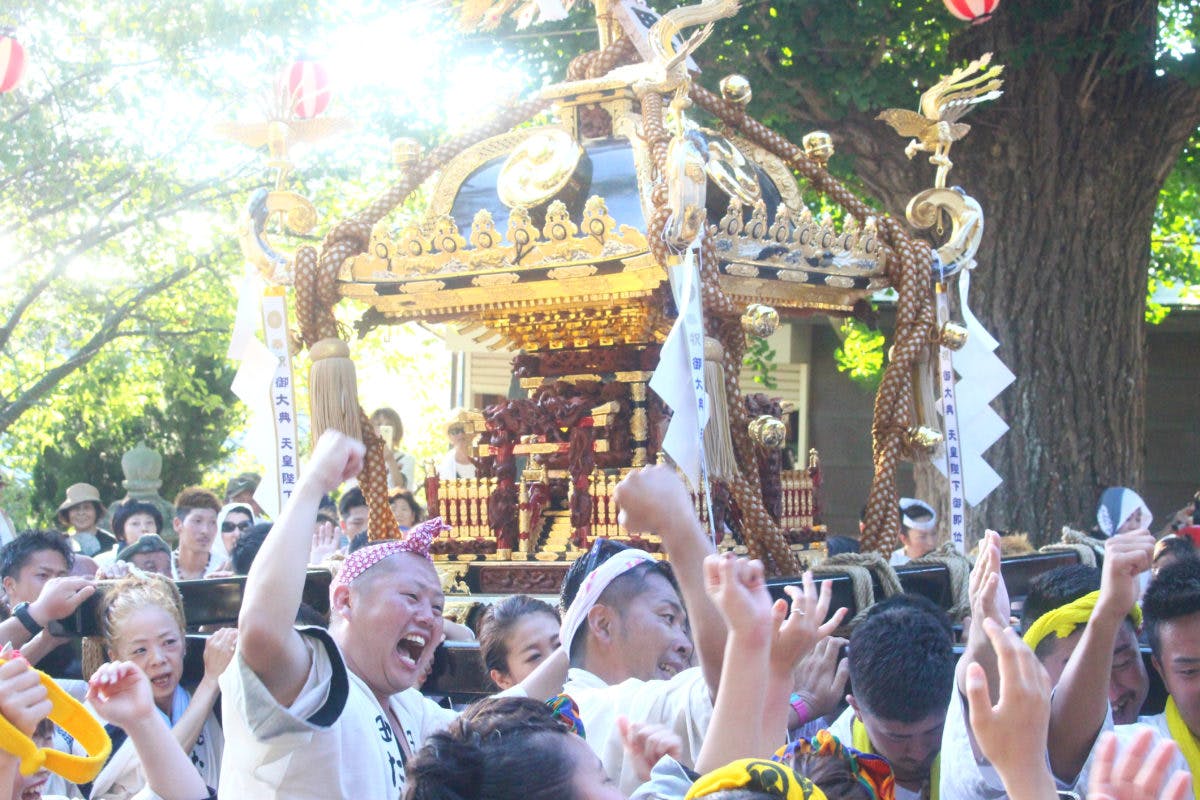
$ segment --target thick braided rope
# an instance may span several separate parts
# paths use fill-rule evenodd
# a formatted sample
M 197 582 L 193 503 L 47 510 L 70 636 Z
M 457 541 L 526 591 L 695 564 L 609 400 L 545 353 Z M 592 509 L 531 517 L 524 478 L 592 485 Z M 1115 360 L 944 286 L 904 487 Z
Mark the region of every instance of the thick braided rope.
M 623 36 L 601 50 L 583 53 L 570 62 L 567 72 L 568 81 L 602 77 L 616 67 L 627 63 L 631 63 L 637 58 L 637 50 L 630 38 Z
M 884 598 L 903 593 L 903 588 L 895 571 L 879 553 L 843 553 L 832 557 L 813 567 L 811 571 L 816 579 L 840 575 L 845 575 L 850 578 L 855 600 L 856 615 L 842 626 L 844 630 L 852 630 L 865 616 L 876 601 L 872 576 L 879 580 Z
M 739 464 L 755 465 L 754 449 L 748 433 L 749 417 L 740 391 L 739 374 L 745 347 L 745 336 L 737 320 L 740 313 L 733 302 L 720 288 L 717 254 L 711 235 L 704 231 L 701 242 L 700 281 L 703 308 L 713 336 L 720 341 L 724 349 L 723 376 L 733 445 Z M 799 566 L 782 531 L 762 503 L 760 479 L 756 468 L 737 473 L 729 482 L 729 489 L 743 515 L 743 536 L 752 557 L 762 560 L 772 575 L 798 575 Z M 664 125 L 662 96 L 654 92 L 642 97 L 643 132 L 658 174 L 658 182 L 651 195 L 655 208 L 648 226 L 647 236 L 655 259 L 665 267 L 670 263 L 671 254 L 662 236 L 671 211 L 667 203 L 665 172 L 670 137 Z
M 336 276 L 346 259 L 366 251 L 372 228 L 408 197 L 426 178 L 468 147 L 503 132 L 535 115 L 550 104 L 548 100 L 532 99 L 518 104 L 471 130 L 434 149 L 425 159 L 405 170 L 404 176 L 369 205 L 351 217 L 334 224 L 325 237 L 319 253 L 310 246 L 297 252 L 295 268 L 296 307 L 302 342 L 309 347 L 321 339 L 339 337 L 340 333 L 333 309 L 340 299 Z M 398 528 L 388 501 L 386 464 L 383 452 L 384 442 L 375 432 L 366 414 L 360 407 L 359 414 L 367 453 L 359 480 L 369 511 L 368 536 L 374 541 L 398 536 Z
M 972 564 L 970 560 L 958 551 L 952 542 L 945 542 L 940 547 L 920 558 L 911 560 L 908 565 L 933 565 L 945 567 L 948 574 L 951 593 L 951 606 L 947 611 L 956 621 L 960 621 L 970 613 L 969 583 Z
M 932 266 L 932 251 L 928 245 L 911 237 L 901 224 L 888 215 L 879 215 L 880 248 L 887 257 L 889 277 L 899 293 L 895 339 L 876 399 L 872 430 L 874 476 L 867 504 L 862 549 L 889 553 L 899 544 L 898 495 L 895 487 L 897 464 L 907 445 L 907 432 L 915 419 L 914 400 L 910 378 L 911 370 L 935 336 L 935 312 L 929 282 Z M 728 102 L 699 86 L 692 86 L 691 99 L 754 142 L 783 159 L 818 189 L 862 222 L 876 213 L 815 161 L 808 158 L 801 149 L 747 115 L 742 106 Z

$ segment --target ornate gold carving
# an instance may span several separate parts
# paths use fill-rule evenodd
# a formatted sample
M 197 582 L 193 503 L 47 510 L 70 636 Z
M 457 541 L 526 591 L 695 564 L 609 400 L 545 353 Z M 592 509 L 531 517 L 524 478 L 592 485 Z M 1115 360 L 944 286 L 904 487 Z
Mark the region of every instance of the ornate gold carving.
M 474 215 L 470 236 L 470 243 L 477 249 L 484 250 L 499 246 L 501 242 L 499 234 L 496 230 L 492 214 L 486 209 L 481 209 Z
M 401 285 L 401 291 L 411 294 L 421 294 L 440 291 L 445 288 L 445 283 L 440 281 L 432 280 L 434 281 L 428 281 L 408 282 Z
M 560 200 L 555 200 L 550 204 L 546 214 L 546 222 L 543 227 L 542 232 L 546 239 L 555 242 L 562 242 L 578 234 L 578 228 L 571 220 L 565 204 Z
M 854 279 L 846 276 L 831 275 L 827 275 L 824 280 L 826 285 L 837 288 L 848 289 L 853 288 L 855 284 Z
M 799 214 L 805 207 L 796 179 L 787 163 L 774 154 L 739 136 L 729 136 L 729 140 L 736 145 L 739 150 L 761 167 L 780 192 L 786 206 L 794 214 Z
M 523 140 L 510 153 L 497 178 L 497 195 L 506 206 L 537 206 L 555 196 L 569 181 L 583 153 L 583 149 L 564 129 L 551 127 L 543 129 Z
M 491 274 L 480 275 L 472 279 L 472 285 L 483 287 L 493 287 L 510 285 L 519 281 L 519 275 L 515 273 L 495 273 Z
M 887 123 L 901 136 L 913 137 L 904 152 L 910 160 L 920 151 L 930 152 L 929 163 L 937 167 L 935 188 L 945 188 L 947 175 L 953 165 L 948 156 L 951 146 L 969 132 L 971 126 L 957 121 L 976 105 L 1000 97 L 1003 83 L 999 76 L 1003 69 L 1002 65 L 990 66 L 992 54 L 988 53 L 945 76 L 921 95 L 920 113 L 902 109 L 885 109 L 876 118 Z
M 455 220 L 449 215 L 441 215 L 434 222 L 434 232 L 432 242 L 435 249 L 445 253 L 456 253 L 466 247 L 466 241 L 459 233 Z
M 588 277 L 595 274 L 598 270 L 596 266 L 592 265 L 577 265 L 579 266 L 561 267 L 552 269 L 547 272 L 547 276 L 553 280 L 562 280 L 575 278 Z
M 726 271 L 731 275 L 750 278 L 757 278 L 761 269 L 752 265 L 735 263 L 728 266 Z

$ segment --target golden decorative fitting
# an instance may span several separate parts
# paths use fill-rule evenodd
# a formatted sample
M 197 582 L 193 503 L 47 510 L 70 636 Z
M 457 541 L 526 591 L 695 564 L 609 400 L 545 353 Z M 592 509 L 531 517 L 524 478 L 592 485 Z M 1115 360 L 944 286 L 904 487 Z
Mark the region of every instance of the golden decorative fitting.
M 760 446 L 770 449 L 780 449 L 786 444 L 786 426 L 781 420 L 769 415 L 760 415 L 749 424 L 748 429 L 751 439 Z
M 495 227 L 493 216 L 487 209 L 479 209 L 473 218 L 470 236 L 470 241 L 473 247 L 484 250 L 499 246 L 502 241 Z
M 550 205 L 546 213 L 546 222 L 542 230 L 543 235 L 550 241 L 564 241 L 578 234 L 578 228 L 571 220 L 566 205 L 560 200 L 555 200 Z
M 814 131 L 805 135 L 802 139 L 802 145 L 807 156 L 824 167 L 835 152 L 832 137 L 826 131 Z
M 418 140 L 406 137 L 401 137 L 392 142 L 392 158 L 394 165 L 402 169 L 406 169 L 417 162 L 421 156 L 422 146 Z
M 748 334 L 764 339 L 770 336 L 777 330 L 780 320 L 778 311 L 770 306 L 762 304 L 750 304 L 741 317 L 741 324 L 744 331 Z
M 752 100 L 752 89 L 749 81 L 745 76 L 738 74 L 731 74 L 721 79 L 719 87 L 722 96 L 727 102 L 735 103 L 744 107 Z
M 547 128 L 527 138 L 514 148 L 503 165 L 497 178 L 497 196 L 508 207 L 524 206 L 531 207 L 538 206 L 558 194 L 569 182 L 583 154 L 583 148 L 564 130 L 557 128 Z
M 945 188 L 947 175 L 953 165 L 948 156 L 951 146 L 969 132 L 971 126 L 957 121 L 976 105 L 1000 97 L 1003 83 L 999 76 L 1003 69 L 1002 65 L 990 66 L 992 54 L 988 53 L 980 58 L 942 78 L 920 96 L 920 113 L 904 109 L 885 109 L 876 118 L 889 124 L 900 136 L 913 137 L 905 149 L 905 155 L 911 159 L 920 151 L 930 152 L 929 162 L 936 167 L 935 188 Z
M 444 253 L 456 253 L 466 247 L 466 241 L 459 233 L 455 220 L 449 215 L 445 215 L 436 219 L 434 223 L 433 247 Z
M 939 334 L 939 340 L 940 344 L 953 351 L 958 351 L 966 344 L 968 337 L 968 332 L 966 327 L 958 323 L 949 321 L 942 324 Z
M 941 444 L 943 440 L 943 435 L 938 431 L 932 428 L 925 426 L 915 426 L 907 429 L 907 435 L 910 443 L 914 446 L 928 450 L 932 450 Z

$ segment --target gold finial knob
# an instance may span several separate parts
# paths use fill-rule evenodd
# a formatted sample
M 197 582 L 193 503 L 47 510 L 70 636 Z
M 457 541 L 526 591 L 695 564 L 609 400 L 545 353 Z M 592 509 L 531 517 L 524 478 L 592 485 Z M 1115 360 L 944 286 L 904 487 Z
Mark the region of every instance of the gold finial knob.
M 748 427 L 748 431 L 753 441 L 760 446 L 770 449 L 778 449 L 783 447 L 786 441 L 786 426 L 781 420 L 769 415 L 761 415 L 753 420 Z
M 818 162 L 821 166 L 825 166 L 834 153 L 834 146 L 830 134 L 823 131 L 814 131 L 805 135 L 802 139 L 802 145 L 808 157 Z
M 943 437 L 941 432 L 926 426 L 915 426 L 908 429 L 907 433 L 910 443 L 914 446 L 928 450 L 932 450 L 942 443 Z
M 941 326 L 939 337 L 939 343 L 953 351 L 958 351 L 966 344 L 968 336 L 968 332 L 965 326 L 955 322 L 948 321 Z
M 749 103 L 752 97 L 752 92 L 750 82 L 745 76 L 738 74 L 733 74 L 725 77 L 719 82 L 719 88 L 722 96 L 726 101 L 738 104 L 744 107 Z
M 416 139 L 404 137 L 394 140 L 392 144 L 392 159 L 394 164 L 402 169 L 410 166 L 418 160 L 421 154 L 422 146 Z
M 748 334 L 761 338 L 766 338 L 772 335 L 778 327 L 780 320 L 777 310 L 770 306 L 756 303 L 748 305 L 740 320 L 743 330 Z

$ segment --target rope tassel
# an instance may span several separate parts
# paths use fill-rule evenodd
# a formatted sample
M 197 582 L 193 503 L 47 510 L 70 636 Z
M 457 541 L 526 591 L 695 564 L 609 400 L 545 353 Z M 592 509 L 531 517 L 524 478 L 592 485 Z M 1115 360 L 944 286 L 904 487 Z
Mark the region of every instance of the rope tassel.
M 705 336 L 704 349 L 704 379 L 709 399 L 710 414 L 704 430 L 704 451 L 711 479 L 729 481 L 739 473 L 731 437 L 729 412 L 724 383 L 724 363 L 725 351 L 718 339 Z
M 337 430 L 359 441 L 363 439 L 357 391 L 356 371 L 346 343 L 338 338 L 326 338 L 318 341 L 310 349 L 311 366 L 309 378 L 310 407 L 312 438 L 315 442 L 326 429 Z

